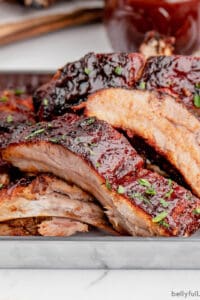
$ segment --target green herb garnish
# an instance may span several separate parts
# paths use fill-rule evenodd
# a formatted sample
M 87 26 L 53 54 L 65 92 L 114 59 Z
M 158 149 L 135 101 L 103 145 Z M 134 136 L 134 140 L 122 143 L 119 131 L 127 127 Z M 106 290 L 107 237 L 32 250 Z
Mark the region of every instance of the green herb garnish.
M 195 86 L 197 89 L 200 89 L 200 83 L 196 83 Z
M 84 70 L 85 74 L 89 75 L 91 72 L 92 71 L 88 68 L 85 68 Z
M 146 82 L 142 81 L 141 83 L 140 81 L 139 87 L 140 89 L 145 90 L 146 88 Z
M 59 139 L 57 138 L 50 138 L 49 141 L 53 143 L 58 143 L 59 141 Z
M 163 212 L 159 214 L 155 217 L 152 219 L 153 224 L 154 223 L 158 223 L 165 219 L 167 217 L 168 213 L 165 211 L 163 211 Z
M 25 93 L 25 91 L 20 89 L 16 89 L 14 92 L 15 95 L 17 96 L 21 95 Z
M 14 122 L 13 121 L 13 116 L 12 115 L 8 115 L 6 120 L 7 122 L 8 123 Z
M 40 134 L 46 131 L 44 130 L 46 129 L 41 128 L 43 129 L 39 129 L 31 133 L 27 136 L 26 135 L 25 139 L 28 139 Z
M 160 201 L 161 205 L 165 208 L 167 208 L 169 206 L 169 202 L 168 202 L 161 198 Z
M 174 191 L 172 187 L 172 183 L 173 183 L 171 179 L 168 179 L 168 184 L 170 188 L 170 189 L 164 196 L 164 197 L 169 198 L 170 198 L 173 192 Z
M 108 179 L 106 179 L 106 183 L 105 183 L 108 190 L 111 190 L 112 188 L 112 187 Z
M 125 190 L 123 186 L 119 185 L 117 191 L 118 194 L 124 194 L 125 192 Z
M 151 185 L 148 180 L 144 179 L 139 179 L 138 182 L 140 185 L 147 187 L 151 187 Z
M 198 209 L 197 207 L 194 211 L 195 214 L 200 214 L 200 206 Z
M 119 66 L 117 66 L 114 71 L 116 73 L 114 74 L 121 75 L 122 73 L 122 68 Z
M 61 138 L 62 140 L 66 140 L 67 135 L 66 137 L 66 135 L 62 135 Z M 77 140 L 79 139 L 79 143 L 80 142 L 80 138 L 76 138 L 78 139 Z
M 163 220 L 159 222 L 159 224 L 167 228 L 171 227 L 170 226 L 166 221 Z
M 142 202 L 144 202 L 150 205 L 151 205 L 151 202 L 145 197 L 141 194 L 139 193 L 133 193 L 131 196 L 131 198 L 135 198 Z
M 141 201 L 145 200 L 143 199 L 145 198 L 141 195 L 143 194 L 138 193 L 133 193 L 131 196 L 131 198 L 135 198 Z
M 102 165 L 98 162 L 96 164 L 97 169 L 98 168 Z
M 49 100 L 45 98 L 44 100 L 43 98 L 43 104 L 44 106 L 48 106 L 49 101 L 47 101 Z
M 88 125 L 90 125 L 94 123 L 95 122 L 95 118 L 93 117 L 88 119 L 86 120 L 88 121 L 86 121 Z
M 8 101 L 8 97 L 7 96 L 3 96 L 0 98 L 0 102 L 4 102 L 4 103 Z
M 1 190 L 4 186 L 1 182 L 0 184 L 0 188 Z
M 166 198 L 170 198 L 174 190 L 172 189 L 171 189 L 164 195 Z
M 156 196 L 156 190 L 152 187 L 151 187 L 145 191 L 146 194 L 154 196 L 155 194 Z
M 196 94 L 195 93 L 194 100 L 194 105 L 198 108 L 200 108 L 200 95 Z

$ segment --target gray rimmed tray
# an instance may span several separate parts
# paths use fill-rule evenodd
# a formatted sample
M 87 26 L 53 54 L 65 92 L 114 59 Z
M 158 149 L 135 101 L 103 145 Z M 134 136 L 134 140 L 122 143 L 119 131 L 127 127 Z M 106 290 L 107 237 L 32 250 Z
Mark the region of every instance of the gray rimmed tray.
M 149 238 L 117 237 L 107 236 L 98 231 L 94 231 L 93 233 L 78 235 L 74 237 L 66 238 L 27 237 L 0 237 L 0 268 L 48 268 L 89 269 L 200 269 L 200 234 L 196 234 L 192 237 L 188 238 Z M 0 89 L 24 88 L 26 91 L 31 92 L 40 85 L 44 83 L 51 78 L 53 72 L 33 72 L 0 72 Z

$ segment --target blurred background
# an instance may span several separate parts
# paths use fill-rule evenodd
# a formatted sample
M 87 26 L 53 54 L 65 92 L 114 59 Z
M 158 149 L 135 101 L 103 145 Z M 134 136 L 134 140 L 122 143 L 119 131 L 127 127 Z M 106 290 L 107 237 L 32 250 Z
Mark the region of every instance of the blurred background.
M 102 52 L 111 51 L 111 47 L 106 34 L 102 21 L 104 0 L 79 0 L 66 1 L 50 0 L 27 0 L 21 1 L 0 1 L 0 70 L 54 70 L 63 65 L 68 61 L 77 59 L 89 51 Z
M 131 52 L 140 51 L 147 56 L 158 54 L 163 55 L 167 55 L 171 53 L 191 55 L 199 55 L 200 43 L 200 0 L 64 0 L 0 0 L 0 70 L 35 70 L 54 70 L 68 62 L 79 58 L 90 51 L 99 52 L 122 51 Z

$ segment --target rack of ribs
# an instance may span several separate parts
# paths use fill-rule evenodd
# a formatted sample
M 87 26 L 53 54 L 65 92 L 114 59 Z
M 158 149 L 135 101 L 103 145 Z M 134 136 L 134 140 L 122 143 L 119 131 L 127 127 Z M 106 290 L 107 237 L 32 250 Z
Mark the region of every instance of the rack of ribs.
M 108 124 L 93 117 L 78 116 L 73 114 L 66 114 L 50 122 L 43 122 L 30 126 L 21 127 L 14 131 L 8 143 L 3 144 L 2 158 L 22 171 L 35 173 L 48 172 L 76 185 L 93 195 L 107 211 L 108 218 L 117 231 L 123 233 L 127 232 L 132 235 L 149 236 L 188 236 L 200 228 L 200 200 L 189 191 L 172 181 L 161 176 L 154 172 L 145 169 L 143 160 L 124 136 Z
M 114 64 L 109 65 L 112 72 L 112 80 L 108 80 L 104 71 L 106 64 L 102 66 L 102 63 L 87 65 L 90 57 L 94 58 L 95 54 L 88 54 L 86 57 L 75 63 L 66 65 L 61 71 L 57 73 L 53 80 L 45 86 L 41 87 L 35 95 L 34 100 L 37 104 L 42 103 L 41 92 L 44 100 L 49 97 L 50 101 L 46 107 L 46 111 L 51 111 L 49 118 L 62 113 L 55 108 L 62 104 L 67 110 L 71 109 L 78 111 L 85 107 L 89 116 L 91 115 L 106 121 L 117 128 L 125 130 L 130 137 L 138 136 L 154 149 L 157 153 L 172 165 L 174 169 L 182 175 L 183 179 L 192 189 L 197 196 L 200 196 L 200 175 L 199 158 L 200 154 L 198 144 L 199 134 L 200 84 L 200 57 L 174 56 L 160 56 L 149 58 L 146 62 L 142 55 L 136 54 L 125 55 L 127 63 L 123 64 L 124 54 L 96 55 L 96 59 L 100 58 L 110 61 L 111 57 L 113 56 L 118 65 Z M 84 92 L 84 97 L 80 96 L 77 101 L 78 88 L 88 85 L 91 88 Z M 87 67 L 90 71 L 87 77 L 81 77 L 78 71 L 78 64 L 82 70 Z M 44 108 L 43 104 L 36 106 L 40 119 L 46 118 L 46 114 L 42 113 Z M 112 90 L 108 91 L 98 92 L 93 96 L 95 89 L 111 88 L 112 82 L 116 91 Z M 100 76 L 102 85 L 98 87 L 93 84 L 99 77 Z M 55 87 L 53 95 L 51 88 L 53 82 Z M 124 92 L 117 89 L 119 86 L 124 89 Z M 73 92 L 76 96 L 76 100 L 72 97 Z M 135 90 L 129 93 L 127 89 Z M 72 77 L 70 72 L 72 68 Z M 87 99 L 89 96 L 89 104 Z M 118 72 L 115 72 L 117 67 Z M 74 84 L 74 79 L 77 84 Z

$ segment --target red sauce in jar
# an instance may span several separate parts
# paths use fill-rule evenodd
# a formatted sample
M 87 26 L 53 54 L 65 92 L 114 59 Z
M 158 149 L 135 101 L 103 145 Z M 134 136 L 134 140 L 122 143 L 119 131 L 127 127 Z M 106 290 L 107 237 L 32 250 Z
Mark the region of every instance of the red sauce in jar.
M 126 51 L 130 52 L 137 51 L 144 39 L 146 33 L 153 30 L 167 36 L 172 36 L 176 38 L 175 51 L 176 53 L 185 54 L 190 54 L 199 49 L 200 47 L 200 0 L 106 0 L 105 20 L 111 42 L 115 51 Z

